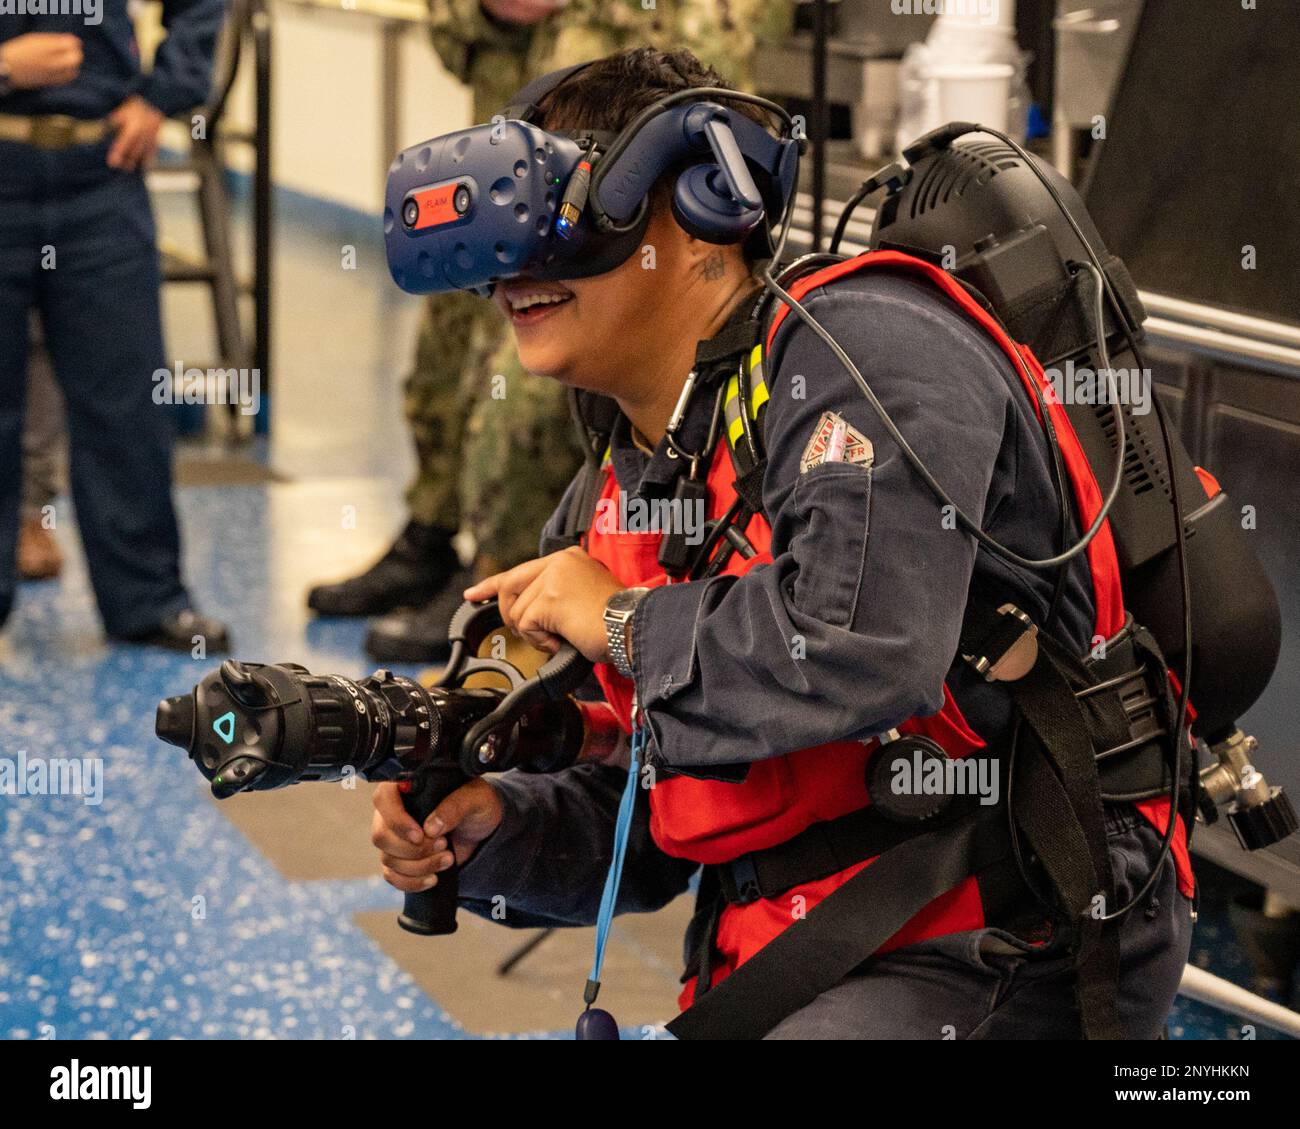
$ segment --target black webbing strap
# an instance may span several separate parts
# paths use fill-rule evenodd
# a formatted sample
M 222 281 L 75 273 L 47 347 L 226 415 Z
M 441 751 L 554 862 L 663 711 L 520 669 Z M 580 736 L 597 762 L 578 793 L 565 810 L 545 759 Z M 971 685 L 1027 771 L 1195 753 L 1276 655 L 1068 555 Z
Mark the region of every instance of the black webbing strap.
M 725 361 L 747 354 L 757 342 L 760 328 L 749 316 L 742 306 L 733 315 L 720 331 L 714 337 L 698 342 L 695 357 L 695 369 L 702 375 Z M 732 375 L 734 368 L 724 374 Z
M 885 817 L 878 806 L 870 805 L 831 820 L 818 821 L 790 839 L 771 848 L 744 855 L 715 867 L 724 898 L 732 904 L 744 904 L 763 898 L 774 898 L 799 885 L 828 877 L 869 858 L 879 856 L 920 835 L 929 833 L 971 813 L 977 802 L 977 797 L 961 797 L 953 799 L 947 811 L 924 822 L 907 823 Z
M 542 115 L 539 104 L 553 91 L 575 74 L 591 66 L 591 60 L 547 73 L 536 78 L 514 94 L 505 108 L 504 115 L 508 118 L 513 118 L 536 124 L 540 123 Z
M 1096 895 L 1102 895 L 1101 912 L 1108 913 L 1116 908 L 1095 757 L 1085 720 L 1068 682 L 1057 665 L 1059 647 L 1049 638 L 1041 638 L 1038 658 L 1028 675 L 1007 685 L 1019 713 L 1036 738 L 1020 744 L 1015 767 L 1012 815 L 1049 878 L 1072 926 L 1077 930 L 1077 995 L 1086 1039 L 1123 1038 L 1117 1008 L 1119 950 L 1117 928 L 1106 928 L 1094 915 Z
M 579 485 L 565 514 L 559 533 L 545 538 L 541 546 L 541 552 L 545 555 L 578 545 L 593 521 L 601 487 L 600 462 L 588 458 L 578 472 Z
M 584 456 L 584 462 L 577 475 L 578 485 L 570 505 L 566 511 L 558 533 L 542 540 L 541 551 L 544 555 L 580 544 L 592 523 L 601 488 L 601 471 L 604 455 L 618 411 L 617 404 L 606 396 L 586 393 L 570 388 L 567 392 L 568 407 L 577 442 Z
M 763 483 L 767 462 L 765 456 L 760 458 L 750 470 L 736 477 L 733 483 L 734 492 L 745 502 L 750 514 L 763 512 Z
M 993 860 L 981 857 L 981 845 L 995 840 L 982 832 L 993 815 L 984 811 L 907 841 L 881 855 L 785 930 L 716 986 L 698 995 L 695 1003 L 666 1026 L 678 1039 L 759 1039 L 784 1019 L 830 989 L 874 953 L 921 909 Z

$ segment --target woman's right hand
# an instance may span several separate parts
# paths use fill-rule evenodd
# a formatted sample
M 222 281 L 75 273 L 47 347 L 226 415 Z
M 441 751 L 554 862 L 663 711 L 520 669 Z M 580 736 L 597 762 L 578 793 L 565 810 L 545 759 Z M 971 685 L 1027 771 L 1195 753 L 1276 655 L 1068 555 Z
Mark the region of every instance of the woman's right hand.
M 10 82 L 15 89 L 33 89 L 64 85 L 77 78 L 83 57 L 82 41 L 77 35 L 62 33 L 33 32 L 17 36 L 0 44 L 0 61 L 8 69 Z
M 498 793 L 486 780 L 476 779 L 455 790 L 442 801 L 421 827 L 405 809 L 396 783 L 381 783 L 373 793 L 372 843 L 380 851 L 383 876 L 394 887 L 406 893 L 424 891 L 436 885 L 437 873 L 452 866 L 453 851 L 457 865 L 465 865 L 480 844 L 493 834 L 501 822 L 503 807 Z

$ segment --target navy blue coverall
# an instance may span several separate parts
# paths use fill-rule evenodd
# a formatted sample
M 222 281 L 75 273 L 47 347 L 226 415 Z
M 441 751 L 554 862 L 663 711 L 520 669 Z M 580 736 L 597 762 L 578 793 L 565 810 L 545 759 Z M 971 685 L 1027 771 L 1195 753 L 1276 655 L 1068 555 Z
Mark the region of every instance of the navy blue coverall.
M 180 577 L 178 527 L 171 496 L 172 411 L 152 401 L 155 371 L 166 368 L 160 312 L 160 277 L 152 213 L 142 173 L 112 170 L 105 162 L 112 139 L 50 151 L 0 139 L 0 624 L 12 607 L 16 580 L 15 551 L 21 495 L 21 440 L 26 384 L 29 310 L 36 308 L 68 410 L 71 489 L 96 599 L 108 633 L 120 637 L 144 635 L 190 602 Z M 63 86 L 14 91 L 0 99 L 0 113 L 103 119 L 131 95 L 139 94 L 169 117 L 204 101 L 209 87 L 214 44 L 224 16 L 225 0 L 162 0 L 167 33 L 150 74 L 143 76 L 126 0 L 102 0 L 101 22 L 88 25 L 82 15 L 0 15 L 0 42 L 31 32 L 71 33 L 81 37 L 84 55 L 78 78 Z
M 1011 566 L 944 521 L 936 501 L 824 343 L 791 315 L 765 364 L 770 395 L 764 431 L 769 455 L 762 496 L 772 528 L 772 562 L 733 576 L 653 588 L 638 607 L 632 627 L 634 677 L 650 731 L 646 759 L 659 771 L 738 780 L 751 762 L 832 741 L 873 736 L 942 705 L 945 680 L 971 726 L 988 740 L 1007 730 L 1010 701 L 958 657 L 958 639 L 967 599 L 1009 598 L 1045 623 L 1055 575 Z M 1026 557 L 1043 558 L 1057 551 L 1059 516 L 1046 439 L 1018 375 L 993 340 L 928 283 L 884 271 L 869 271 L 812 291 L 803 303 L 846 349 L 911 444 L 962 509 L 994 537 Z M 772 1037 L 946 1037 L 1070 1037 L 1078 1034 L 1068 959 L 1041 960 L 1015 936 L 991 928 L 936 938 L 877 958 L 774 1029 Z M 462 869 L 460 892 L 467 909 L 486 914 L 504 896 L 508 925 L 594 923 L 625 772 L 589 764 L 552 775 L 513 773 L 487 778 L 504 799 L 504 821 Z M 1175 993 L 1190 941 L 1190 908 L 1168 859 L 1150 897 L 1121 925 L 1121 1019 L 1130 1037 L 1156 1038 Z M 660 907 L 686 888 L 695 865 L 659 851 L 648 831 L 648 804 L 639 803 L 617 909 L 637 913 Z M 1130 806 L 1107 806 L 1106 829 L 1119 900 L 1128 901 L 1152 871 L 1161 838 Z M 652 458 L 636 450 L 625 418 L 614 428 L 610 454 L 619 485 L 636 497 L 664 497 L 683 464 L 661 445 Z M 801 467 L 802 456 L 825 411 L 837 412 L 874 444 L 875 464 Z M 1087 562 L 1080 556 L 1069 570 L 1056 632 L 1081 654 L 1091 643 L 1094 607 Z M 696 451 L 707 428 L 711 397 L 697 395 L 681 444 Z M 572 487 L 550 525 L 554 530 L 576 494 Z M 797 659 L 789 643 L 798 634 L 807 642 Z

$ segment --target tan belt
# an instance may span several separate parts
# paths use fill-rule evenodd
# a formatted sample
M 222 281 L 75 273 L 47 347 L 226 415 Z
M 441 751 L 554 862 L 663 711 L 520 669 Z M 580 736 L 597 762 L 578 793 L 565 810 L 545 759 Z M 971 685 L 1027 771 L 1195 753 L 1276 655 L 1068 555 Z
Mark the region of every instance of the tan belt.
M 0 113 L 0 140 L 22 143 L 44 150 L 62 150 L 77 145 L 93 144 L 102 140 L 110 131 L 107 121 L 79 119 L 66 115 L 16 115 Z

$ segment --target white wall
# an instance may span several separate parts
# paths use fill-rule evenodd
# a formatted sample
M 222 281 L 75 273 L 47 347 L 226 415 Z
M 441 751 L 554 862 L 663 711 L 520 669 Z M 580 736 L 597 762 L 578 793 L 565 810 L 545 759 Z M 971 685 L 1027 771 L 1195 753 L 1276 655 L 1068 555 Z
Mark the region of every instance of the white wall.
M 369 212 L 382 211 L 382 187 L 392 153 L 381 153 L 383 124 L 382 38 L 380 21 L 356 11 L 311 7 L 285 0 L 273 0 L 271 7 L 274 51 L 274 173 L 277 184 Z M 412 23 L 401 27 L 399 148 L 470 124 L 470 93 L 446 73 L 432 50 L 426 29 Z M 231 122 L 251 126 L 253 115 L 251 58 L 243 65 L 229 111 Z M 157 5 L 142 13 L 141 39 L 146 45 L 156 36 Z M 246 171 L 251 167 L 251 150 L 231 145 L 228 159 L 233 167 Z M 183 147 L 183 126 L 169 124 L 167 144 Z

